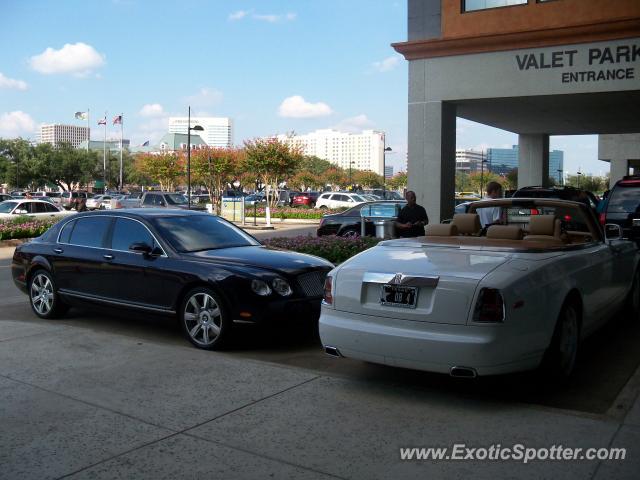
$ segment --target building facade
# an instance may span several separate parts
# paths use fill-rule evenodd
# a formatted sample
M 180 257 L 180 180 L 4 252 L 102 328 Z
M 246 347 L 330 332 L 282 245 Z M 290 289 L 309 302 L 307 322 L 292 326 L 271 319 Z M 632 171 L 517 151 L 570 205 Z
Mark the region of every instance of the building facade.
M 301 148 L 305 155 L 314 156 L 324 159 L 344 169 L 369 170 L 383 176 L 384 164 L 384 148 L 385 142 L 384 133 L 371 130 L 366 130 L 360 133 L 347 133 L 329 129 L 323 129 L 304 135 L 278 135 L 277 139 L 289 145 Z
M 618 134 L 636 134 L 640 130 L 640 0 L 408 0 L 408 40 L 392 46 L 409 61 L 408 152 L 409 188 L 416 191 L 419 203 L 428 209 L 430 218 L 437 220 L 452 217 L 455 180 L 456 117 L 463 118 L 518 134 L 518 186 L 549 184 L 549 135 Z
M 385 178 L 388 179 L 392 178 L 394 175 L 394 167 L 392 166 L 385 165 L 384 170 L 385 174 Z
M 481 165 L 484 159 L 486 161 L 486 157 L 483 152 L 471 149 L 456 149 L 456 172 L 469 174 L 481 171 Z
M 513 145 L 511 149 L 503 148 L 488 148 L 486 156 L 489 170 L 499 175 L 505 175 L 514 169 L 519 167 L 519 145 Z M 560 150 L 554 150 L 549 152 L 549 164 L 547 173 L 549 177 L 560 183 L 564 170 L 564 152 Z
M 48 143 L 54 146 L 56 146 L 62 143 L 68 143 L 77 148 L 81 142 L 90 140 L 90 128 L 81 126 L 61 124 L 44 124 L 40 126 L 38 137 L 38 143 Z
M 91 140 L 89 143 L 89 149 L 96 151 L 103 152 L 105 146 L 107 151 L 114 152 L 119 152 L 120 148 L 120 139 L 107 139 L 107 142 Z M 130 139 L 122 139 L 122 145 L 125 150 L 130 148 Z M 83 140 L 77 147 L 79 149 L 87 149 L 87 141 Z
M 154 150 L 156 152 L 166 153 L 173 152 L 186 151 L 188 142 L 190 142 L 191 150 L 206 148 L 209 145 L 198 135 L 192 133 L 189 139 L 187 134 L 175 133 L 168 133 L 161 138 L 158 145 Z
M 191 116 L 191 128 L 197 125 L 202 127 L 204 131 L 198 131 L 198 134 L 208 146 L 213 147 L 229 148 L 233 146 L 233 123 L 231 119 L 227 117 L 195 117 Z M 188 117 L 169 117 L 169 133 L 187 134 Z

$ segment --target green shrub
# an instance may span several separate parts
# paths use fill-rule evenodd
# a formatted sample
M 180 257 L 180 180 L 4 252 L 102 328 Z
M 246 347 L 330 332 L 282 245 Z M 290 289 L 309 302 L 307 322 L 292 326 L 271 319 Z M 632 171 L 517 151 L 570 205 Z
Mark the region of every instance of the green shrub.
M 287 237 L 277 237 L 264 240 L 263 242 L 266 246 L 310 254 L 324 258 L 335 264 L 341 263 L 353 256 L 363 251 L 376 245 L 381 240 L 373 237 L 355 237 L 357 238 L 330 236 L 315 237 L 309 236 Z

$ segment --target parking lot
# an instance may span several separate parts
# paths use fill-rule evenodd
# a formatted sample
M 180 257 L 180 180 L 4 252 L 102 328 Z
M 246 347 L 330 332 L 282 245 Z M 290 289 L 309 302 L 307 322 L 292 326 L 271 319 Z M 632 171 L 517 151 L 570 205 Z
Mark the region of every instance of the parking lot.
M 259 327 L 241 325 L 231 346 L 223 352 L 204 352 L 191 347 L 173 321 L 102 311 L 72 310 L 65 319 L 47 322 L 34 317 L 25 298 L 12 284 L 9 270 L 11 249 L 0 249 L 0 424 L 0 478 L 195 478 L 206 477 L 235 478 L 361 478 L 490 477 L 494 476 L 592 478 L 635 478 L 640 465 L 640 405 L 634 404 L 640 391 L 639 354 L 640 325 L 625 318 L 624 312 L 585 344 L 577 373 L 569 384 L 554 388 L 533 373 L 470 381 L 328 357 L 322 352 L 312 319 L 283 318 L 277 323 Z M 628 448 L 626 461 L 537 462 L 535 470 L 514 462 L 444 461 L 400 461 L 399 447 L 449 446 L 457 443 L 483 447 L 496 443 L 508 445 L 596 447 L 621 446 Z M 276 231 L 289 235 L 309 232 L 315 227 L 303 226 Z M 272 236 L 275 232 L 251 231 L 258 237 Z

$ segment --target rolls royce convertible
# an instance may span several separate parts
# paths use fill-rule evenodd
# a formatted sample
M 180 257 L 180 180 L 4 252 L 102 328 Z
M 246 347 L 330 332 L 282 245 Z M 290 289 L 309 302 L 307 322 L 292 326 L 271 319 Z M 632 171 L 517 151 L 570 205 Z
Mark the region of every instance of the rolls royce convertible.
M 623 239 L 620 227 L 615 225 L 600 226 L 592 210 L 582 203 L 547 199 L 502 199 L 474 202 L 466 214 L 456 214 L 450 224 L 428 225 L 424 237 L 385 241 L 338 266 L 327 276 L 320 320 L 320 336 L 326 352 L 337 357 L 348 357 L 376 363 L 466 377 L 499 374 L 540 368 L 555 378 L 566 378 L 574 370 L 581 340 L 595 331 L 626 303 L 630 314 L 637 319 L 640 308 L 639 254 L 634 243 Z M 483 208 L 500 209 L 501 223 L 482 229 L 478 213 Z
M 211 349 L 220 347 L 229 338 L 234 322 L 260 322 L 287 314 L 318 315 L 325 275 L 333 266 L 330 262 L 314 256 L 264 247 L 254 238 L 224 219 L 201 212 L 164 209 L 132 209 L 82 213 L 58 223 L 39 238 L 16 248 L 12 264 L 13 279 L 18 288 L 28 294 L 33 312 L 39 317 L 47 319 L 62 315 L 71 306 L 106 306 L 177 317 L 188 340 L 198 348 Z

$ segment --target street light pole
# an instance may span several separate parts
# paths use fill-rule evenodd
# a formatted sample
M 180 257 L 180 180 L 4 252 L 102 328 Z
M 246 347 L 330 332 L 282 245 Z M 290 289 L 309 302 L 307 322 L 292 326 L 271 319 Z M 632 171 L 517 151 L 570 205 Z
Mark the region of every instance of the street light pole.
M 386 135 L 383 139 L 383 199 L 386 199 L 386 152 L 391 152 L 393 148 L 389 147 L 386 147 Z
M 191 130 L 199 131 L 203 131 L 205 129 L 197 124 L 192 128 L 190 124 L 190 112 L 191 110 L 189 105 L 188 110 L 188 121 L 187 155 L 187 189 L 188 205 L 188 209 L 192 208 L 191 207 L 191 152 L 190 154 L 191 146 L 190 140 L 191 134 Z
M 484 167 L 485 161 L 484 154 L 484 150 L 482 150 L 481 153 L 481 181 L 480 198 L 483 198 L 484 182 Z

